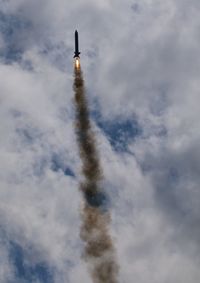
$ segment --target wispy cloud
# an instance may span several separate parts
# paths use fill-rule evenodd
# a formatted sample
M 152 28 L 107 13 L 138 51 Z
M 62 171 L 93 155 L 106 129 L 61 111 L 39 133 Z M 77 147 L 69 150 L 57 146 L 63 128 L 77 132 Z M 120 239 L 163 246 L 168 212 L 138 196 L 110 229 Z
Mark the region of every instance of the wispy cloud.
M 103 167 L 105 168 L 105 182 L 109 188 L 108 193 L 111 203 L 112 224 L 111 232 L 118 248 L 117 253 L 120 260 L 120 270 L 121 282 L 132 282 L 133 278 L 140 283 L 170 282 L 195 283 L 199 281 L 200 274 L 199 269 L 199 163 L 199 73 L 200 69 L 199 52 L 199 1 L 171 0 L 164 2 L 160 0 L 122 1 L 74 1 L 70 3 L 63 0 L 35 1 L 18 0 L 14 1 L 2 1 L 0 3 L 0 117 L 1 121 L 0 130 L 0 226 L 4 234 L 0 232 L 0 279 L 1 283 L 17 282 L 15 255 L 10 255 L 11 243 L 15 243 L 23 252 L 23 259 L 29 266 L 39 266 L 42 262 L 55 282 L 90 282 L 87 270 L 80 258 L 84 246 L 79 238 L 79 211 L 82 203 L 78 188 L 81 167 L 73 128 L 74 114 L 72 83 L 73 85 L 73 34 L 75 29 L 79 29 L 82 56 L 88 100 L 94 114 L 92 123 L 97 137 Z M 43 278 L 38 276 L 38 282 L 46 282 Z M 100 113 L 100 120 L 94 113 Z

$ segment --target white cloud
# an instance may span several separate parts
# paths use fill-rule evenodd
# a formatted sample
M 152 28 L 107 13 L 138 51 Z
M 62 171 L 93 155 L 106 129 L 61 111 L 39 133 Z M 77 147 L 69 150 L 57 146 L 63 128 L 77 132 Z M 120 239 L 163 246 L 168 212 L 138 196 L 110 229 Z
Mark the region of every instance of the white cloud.
M 199 1 L 186 1 L 172 0 L 165 2 L 160 0 L 124 1 L 74 1 L 70 3 L 63 1 L 17 1 L 1 1 L 2 12 L 15 18 L 25 24 L 24 28 L 10 35 L 0 34 L 0 44 L 2 51 L 12 45 L 21 47 L 21 58 L 16 62 L 11 61 L 9 65 L 4 64 L 3 52 L 0 68 L 0 101 L 1 107 L 0 120 L 0 154 L 1 158 L 0 173 L 0 226 L 6 231 L 8 239 L 15 241 L 27 251 L 32 262 L 46 261 L 57 270 L 55 282 L 80 282 L 80 278 L 89 281 L 86 267 L 81 260 L 82 243 L 79 238 L 81 196 L 78 191 L 78 182 L 80 178 L 80 164 L 73 126 L 74 113 L 72 84 L 73 78 L 72 56 L 73 52 L 73 34 L 76 27 L 80 32 L 80 46 L 82 53 L 82 63 L 89 101 L 98 100 L 104 119 L 114 120 L 137 118 L 143 133 L 128 145 L 129 153 L 115 152 L 102 129 L 95 128 L 103 167 L 105 174 L 105 182 L 111 201 L 111 209 L 113 217 L 111 231 L 115 239 L 119 261 L 121 267 L 120 276 L 121 282 L 132 282 L 133 278 L 140 283 L 153 282 L 185 282 L 197 283 L 200 277 L 199 266 L 199 149 L 199 73 L 200 69 L 199 52 Z M 1 243 L 0 275 L 2 282 L 8 282 L 7 273 L 13 275 L 13 267 L 9 257 L 9 245 L 4 247 Z M 67 167 L 74 173 L 75 177 L 63 174 Z

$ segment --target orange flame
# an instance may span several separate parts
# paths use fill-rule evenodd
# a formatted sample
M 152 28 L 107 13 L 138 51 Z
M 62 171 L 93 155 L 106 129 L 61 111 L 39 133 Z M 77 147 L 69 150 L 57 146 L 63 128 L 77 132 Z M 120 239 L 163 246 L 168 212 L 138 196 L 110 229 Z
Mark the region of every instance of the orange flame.
M 76 57 L 75 60 L 75 66 L 78 70 L 80 67 L 80 59 Z

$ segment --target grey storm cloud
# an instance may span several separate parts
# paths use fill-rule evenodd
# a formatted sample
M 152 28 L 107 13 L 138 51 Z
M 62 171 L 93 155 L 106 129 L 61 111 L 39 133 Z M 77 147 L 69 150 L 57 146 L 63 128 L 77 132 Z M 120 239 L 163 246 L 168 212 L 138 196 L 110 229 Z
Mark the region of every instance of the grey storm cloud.
M 198 283 L 200 278 L 199 238 L 200 161 L 199 148 L 200 137 L 199 116 L 199 81 L 200 65 L 199 52 L 200 38 L 199 1 L 175 0 L 91 1 L 66 1 L 0 0 L 0 7 L 0 153 L 1 158 L 0 171 L 0 283 L 17 282 L 51 282 L 66 283 L 91 282 L 87 269 L 81 257 L 84 248 L 78 232 L 81 224 L 79 212 L 83 205 L 78 189 L 81 178 L 81 164 L 73 126 L 75 114 L 73 103 L 73 38 L 75 29 L 79 29 L 82 68 L 84 72 L 85 85 L 93 127 L 96 137 L 99 154 L 104 171 L 105 185 L 111 204 L 111 231 L 120 267 L 120 282 L 151 283 L 169 282 L 176 283 Z

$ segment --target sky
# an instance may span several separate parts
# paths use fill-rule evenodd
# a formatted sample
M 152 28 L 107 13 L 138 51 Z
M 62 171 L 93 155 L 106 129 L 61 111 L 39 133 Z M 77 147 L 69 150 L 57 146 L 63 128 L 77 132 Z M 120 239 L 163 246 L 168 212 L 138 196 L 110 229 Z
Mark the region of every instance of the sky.
M 119 283 L 198 283 L 200 279 L 200 131 L 199 121 L 200 117 L 199 89 L 200 63 L 199 49 L 200 41 L 200 2 L 196 0 L 114 0 L 76 0 L 72 1 L 56 0 L 0 0 L 0 159 L 0 283 L 67 283 L 92 282 L 82 255 L 84 245 L 80 237 L 82 197 L 78 189 L 81 178 L 81 165 L 74 127 L 75 114 L 73 92 L 73 70 L 74 30 L 79 30 L 81 61 L 92 124 L 95 133 L 104 176 L 104 186 L 110 200 L 110 211 L 112 218 L 110 230 L 116 250 L 119 267 Z

